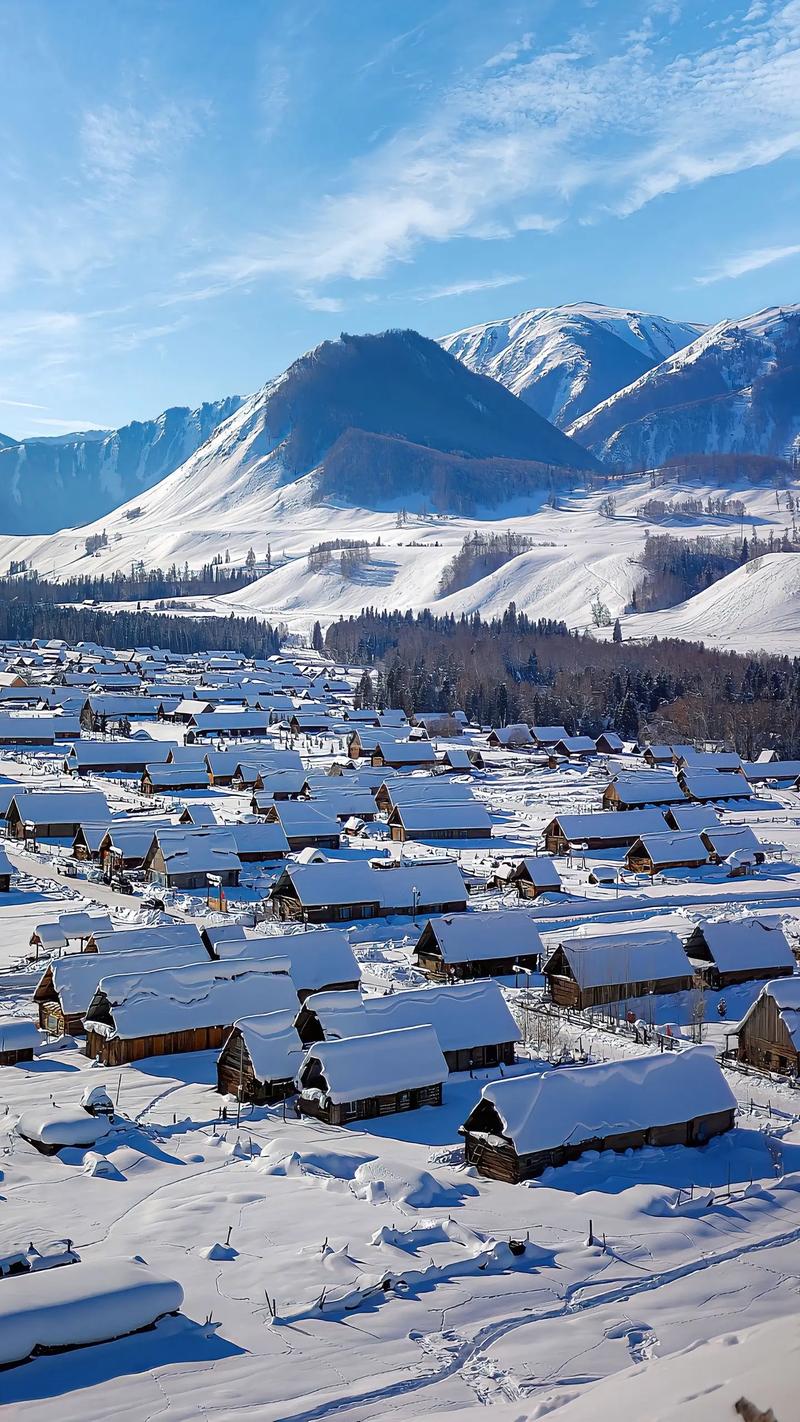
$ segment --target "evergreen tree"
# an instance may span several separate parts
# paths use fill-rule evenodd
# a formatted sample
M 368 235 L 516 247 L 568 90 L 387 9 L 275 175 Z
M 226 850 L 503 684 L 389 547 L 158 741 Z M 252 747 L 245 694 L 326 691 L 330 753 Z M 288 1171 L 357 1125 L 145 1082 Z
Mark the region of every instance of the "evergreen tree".
M 613 643 L 621 643 L 623 639 L 621 625 L 618 617 L 616 619 L 613 626 L 612 639 Z
M 324 651 L 325 645 L 321 625 L 319 621 L 315 621 L 312 632 L 312 646 L 315 651 L 320 652 Z

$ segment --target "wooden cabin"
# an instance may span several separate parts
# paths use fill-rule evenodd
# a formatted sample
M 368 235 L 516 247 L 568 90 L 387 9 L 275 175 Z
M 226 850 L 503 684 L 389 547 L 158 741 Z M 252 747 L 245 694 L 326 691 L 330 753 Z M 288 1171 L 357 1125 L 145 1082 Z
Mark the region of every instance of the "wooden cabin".
M 277 957 L 194 963 L 182 967 L 123 972 L 102 977 L 86 1012 L 86 1056 L 113 1067 L 148 1057 L 221 1048 L 236 1021 L 244 1016 L 279 1011 L 295 1014 L 299 1005 L 286 960 Z
M 604 731 L 595 739 L 595 747 L 598 754 L 613 755 L 618 755 L 624 752 L 624 744 L 621 737 L 615 731 Z
M 15 1065 L 33 1060 L 35 1052 L 41 1044 L 40 1034 L 34 1022 L 27 1019 L 16 1017 L 0 1017 L 0 1067 Z
M 279 1102 L 295 1092 L 295 1076 L 303 1059 L 304 1048 L 294 1023 L 292 1011 L 279 1010 L 257 1015 L 248 1015 L 236 1022 L 224 1043 L 217 1064 L 217 1091 L 240 1101 L 263 1105 Z
M 181 827 L 157 831 L 142 864 L 150 882 L 167 887 L 187 890 L 207 888 L 209 874 L 218 876 L 221 884 L 226 887 L 239 885 L 241 865 L 231 836 L 220 829 L 208 830 Z
M 359 991 L 317 992 L 306 998 L 295 1021 L 303 1045 L 423 1025 L 433 1026 L 450 1072 L 513 1064 L 520 1032 L 499 985 L 491 980 L 410 989 L 365 998 Z
M 725 862 L 732 854 L 751 864 L 762 864 L 766 856 L 765 850 L 750 826 L 746 825 L 712 825 L 701 831 L 701 837 L 712 862 L 717 864 Z
M 0 893 L 6 893 L 10 892 L 12 875 L 17 872 L 3 849 L 0 846 Z
M 761 978 L 770 979 L 792 976 L 796 966 L 794 955 L 781 926 L 775 919 L 750 917 L 719 919 L 700 919 L 685 943 L 685 950 L 690 960 L 697 965 L 709 987 L 715 990 L 727 988 L 735 984 Z
M 492 831 L 491 819 L 485 807 L 475 799 L 453 804 L 445 802 L 402 804 L 394 807 L 387 818 L 391 839 L 399 842 L 419 840 L 483 840 L 491 837 Z
M 627 810 L 613 812 L 607 811 L 557 815 L 543 829 L 544 847 L 548 854 L 564 854 L 577 845 L 592 850 L 629 846 L 643 834 L 663 832 L 665 821 L 658 809 Z
M 435 751 L 431 742 L 425 739 L 417 739 L 405 741 L 384 740 L 377 741 L 370 758 L 372 766 L 376 768 L 412 769 L 433 768 L 436 761 Z
M 688 767 L 678 771 L 678 781 L 687 798 L 693 801 L 707 803 L 735 803 L 753 799 L 753 789 L 743 773 L 703 769 L 698 770 Z
M 665 832 L 640 836 L 631 847 L 626 856 L 626 867 L 633 872 L 645 872 L 653 875 L 664 870 L 678 868 L 697 868 L 710 862 L 709 852 L 699 834 L 688 832 Z
M 202 936 L 211 956 L 226 960 L 280 956 L 288 962 L 290 975 L 301 1004 L 311 995 L 326 992 L 338 995 L 359 990 L 361 976 L 360 968 L 345 934 L 339 929 L 316 928 L 302 931 L 263 935 L 252 933 L 247 937 L 239 924 L 204 928 Z
M 171 941 L 165 937 L 158 938 L 156 931 L 141 930 L 142 937 L 139 941 L 127 932 L 109 935 L 110 940 L 118 936 L 121 940 L 118 951 L 74 953 L 53 959 L 45 969 L 34 991 L 33 999 L 38 1011 L 40 1028 L 55 1036 L 82 1034 L 89 1005 L 102 978 L 113 973 L 128 973 L 135 970 L 146 971 L 185 965 L 205 960 L 206 954 L 195 925 L 181 924 L 181 928 L 194 929 L 194 940 L 188 935 Z
M 533 741 L 539 748 L 548 749 L 556 745 L 559 741 L 568 738 L 569 733 L 563 725 L 544 726 L 540 725 L 532 725 L 530 729 Z
M 589 935 L 562 939 L 544 964 L 543 971 L 549 997 L 556 1004 L 568 1009 L 582 1011 L 656 994 L 676 993 L 693 987 L 693 973 L 679 938 L 671 931 L 631 929 L 625 932 Z
M 597 752 L 594 740 L 590 736 L 580 735 L 562 737 L 553 745 L 549 749 L 550 760 L 554 762 L 561 759 L 584 761 L 595 756 Z
M 275 914 L 280 919 L 314 923 L 351 921 L 397 915 L 418 917 L 466 910 L 466 887 L 458 865 L 449 861 L 425 863 L 411 867 L 394 863 L 379 868 L 363 861 L 328 861 L 323 863 L 290 865 L 285 868 L 270 895 Z
M 562 881 L 554 862 L 549 856 L 529 856 L 508 867 L 510 871 L 506 879 L 506 886 L 515 888 L 520 899 L 533 900 L 545 893 L 557 893 L 562 891 Z
M 471 805 L 476 803 L 472 787 L 464 782 L 421 776 L 409 776 L 397 775 L 388 777 L 379 783 L 374 792 L 374 801 L 378 810 L 389 815 L 393 809 L 418 804 L 458 804 Z
M 325 804 L 319 805 L 309 801 L 288 800 L 268 806 L 265 815 L 266 822 L 279 825 L 289 848 L 294 851 L 306 848 L 339 849 L 341 841 L 341 828 L 335 815 L 329 812 Z
M 664 807 L 674 804 L 686 804 L 686 797 L 674 775 L 660 771 L 649 773 L 616 775 L 603 792 L 602 803 L 604 810 L 642 810 L 648 807 Z
M 558 1168 L 588 1151 L 621 1153 L 649 1146 L 702 1146 L 734 1126 L 737 1102 L 716 1060 L 703 1050 L 688 1050 L 678 1053 L 661 1053 L 592 1065 L 548 1070 L 488 1083 L 460 1130 L 464 1137 L 466 1162 L 486 1177 L 512 1183 L 538 1177 L 548 1168 Z
M 537 970 L 543 950 L 541 940 L 532 920 L 526 913 L 512 909 L 498 909 L 490 912 L 458 914 L 430 920 L 425 926 L 413 950 L 417 967 L 434 980 L 453 981 L 501 975 L 513 975 L 517 967 L 533 972 Z
M 493 728 L 489 733 L 487 739 L 487 745 L 493 749 L 513 750 L 530 748 L 534 746 L 535 742 L 529 726 L 523 723 L 517 723 L 506 726 Z
M 422 1025 L 315 1044 L 308 1051 L 298 1071 L 299 1107 L 301 1113 L 337 1126 L 360 1120 L 442 1104 L 442 1083 L 447 1079 L 448 1069 L 433 1027 Z
M 289 853 L 289 844 L 280 822 L 257 821 L 231 824 L 225 827 L 226 831 L 232 838 L 236 854 L 242 864 L 272 862 L 282 859 Z
M 740 1061 L 764 1071 L 775 1072 L 796 1077 L 800 1076 L 800 977 L 794 976 L 767 982 L 740 1023 L 736 1033 L 738 1045 L 737 1056 Z
M 128 778 L 139 778 L 148 764 L 166 763 L 172 747 L 170 743 L 150 740 L 129 740 L 116 738 L 111 740 L 80 740 L 68 746 L 63 765 L 64 770 L 79 776 L 102 773 Z
M 29 833 L 38 838 L 67 839 L 73 841 L 82 823 L 110 822 L 111 814 L 105 796 L 99 792 L 88 790 L 66 790 L 38 791 L 15 792 L 9 804 L 5 816 L 9 838 L 24 840 Z
M 176 765 L 163 763 L 147 765 L 141 775 L 140 793 L 147 797 L 164 794 L 169 795 L 188 790 L 207 790 L 209 786 L 209 774 L 204 764 L 180 763 Z

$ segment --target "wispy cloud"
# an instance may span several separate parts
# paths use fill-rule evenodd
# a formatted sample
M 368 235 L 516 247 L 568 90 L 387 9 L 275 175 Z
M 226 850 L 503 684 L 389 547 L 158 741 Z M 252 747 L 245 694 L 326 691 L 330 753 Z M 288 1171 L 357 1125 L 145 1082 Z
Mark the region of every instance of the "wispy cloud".
M 501 275 L 458 281 L 446 285 L 430 288 L 415 295 L 414 300 L 419 301 L 428 301 L 460 296 L 486 290 L 499 289 L 520 283 L 526 279 L 521 273 L 512 275 Z
M 800 244 L 755 248 L 728 257 L 708 273 L 695 277 L 695 283 L 699 285 L 709 285 L 723 280 L 734 279 L 800 254 Z
M 700 49 L 680 53 L 673 27 L 679 10 L 672 0 L 654 0 L 638 29 L 613 45 L 577 31 L 564 43 L 537 52 L 527 34 L 432 102 L 427 123 L 395 134 L 356 164 L 331 195 L 322 197 L 295 225 L 245 235 L 202 272 L 203 285 L 232 286 L 275 275 L 314 287 L 343 277 L 361 281 L 383 276 L 392 264 L 410 260 L 419 244 L 447 242 L 455 237 L 500 236 L 515 230 L 549 232 L 568 217 L 583 222 L 630 215 L 661 196 L 800 151 L 800 0 L 790 0 L 730 16 Z
M 302 302 L 309 310 L 322 312 L 333 313 L 342 311 L 345 304 L 343 300 L 334 296 L 321 295 L 305 290 L 300 290 L 297 294 Z

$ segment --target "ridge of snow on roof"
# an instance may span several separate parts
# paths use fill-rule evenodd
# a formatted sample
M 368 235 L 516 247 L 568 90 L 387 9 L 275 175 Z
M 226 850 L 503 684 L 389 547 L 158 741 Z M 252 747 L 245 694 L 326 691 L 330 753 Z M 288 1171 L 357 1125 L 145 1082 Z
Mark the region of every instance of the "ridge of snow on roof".
M 485 1085 L 481 1097 L 493 1105 L 504 1125 L 504 1132 L 520 1155 L 553 1149 L 562 1145 L 671 1124 L 736 1108 L 736 1100 L 714 1057 L 702 1048 L 639 1057 L 508 1078 Z
M 800 975 L 773 980 L 766 983 L 738 1026 L 739 1030 L 755 1011 L 758 1004 L 764 997 L 769 997 L 774 1001 L 780 1017 L 796 1049 L 800 1052 Z
M 229 1025 L 250 1011 L 264 1012 L 283 1009 L 296 1013 L 298 1006 L 297 994 L 288 972 L 289 962 L 284 958 L 238 959 L 231 962 L 210 961 L 143 972 L 120 973 L 102 978 L 87 1017 L 87 1024 L 101 995 L 108 1001 L 113 1021 L 113 1035 L 123 1039 L 146 1037 L 201 1027 Z
M 442 1051 L 454 1051 L 464 1048 L 520 1041 L 521 1034 L 498 983 L 489 978 L 478 982 L 415 988 L 367 998 L 355 991 L 312 994 L 303 1006 L 315 1012 L 327 1040 L 422 1025 L 433 1026 Z
M 388 1095 L 446 1082 L 449 1072 L 434 1029 L 429 1024 L 391 1030 L 315 1044 L 307 1053 L 299 1073 L 312 1059 L 320 1063 L 328 1087 L 327 1094 L 332 1103 L 337 1104 L 368 1097 Z
M 45 974 L 52 972 L 53 989 L 65 1014 L 83 1015 L 87 1010 L 102 978 L 115 973 L 125 973 L 183 966 L 209 960 L 202 942 L 195 944 L 182 944 L 115 953 L 73 953 L 55 960 Z

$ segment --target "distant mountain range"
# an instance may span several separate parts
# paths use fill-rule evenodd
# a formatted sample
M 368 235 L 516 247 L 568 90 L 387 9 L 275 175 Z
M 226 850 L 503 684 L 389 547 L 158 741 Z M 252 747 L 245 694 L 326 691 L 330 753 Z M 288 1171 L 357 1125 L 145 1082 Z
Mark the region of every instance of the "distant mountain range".
M 580 303 L 551 308 L 537 308 L 506 319 L 467 328 L 442 338 L 441 345 L 473 370 L 497 380 L 558 428 L 567 429 L 574 421 L 697 338 L 704 328 L 641 312 L 611 308 L 594 303 Z
M 89 431 L 53 437 L 30 438 L 18 442 L 0 434 L 0 529 L 5 533 L 49 532 L 92 521 L 153 486 L 183 463 L 241 403 L 241 396 L 232 396 L 191 409 L 184 407 L 170 408 L 153 420 L 132 423 L 114 431 Z
M 624 470 L 656 467 L 673 458 L 697 453 L 756 454 L 793 458 L 800 450 L 800 305 L 765 309 L 741 321 L 723 321 L 570 424 L 569 432 L 608 465 Z

